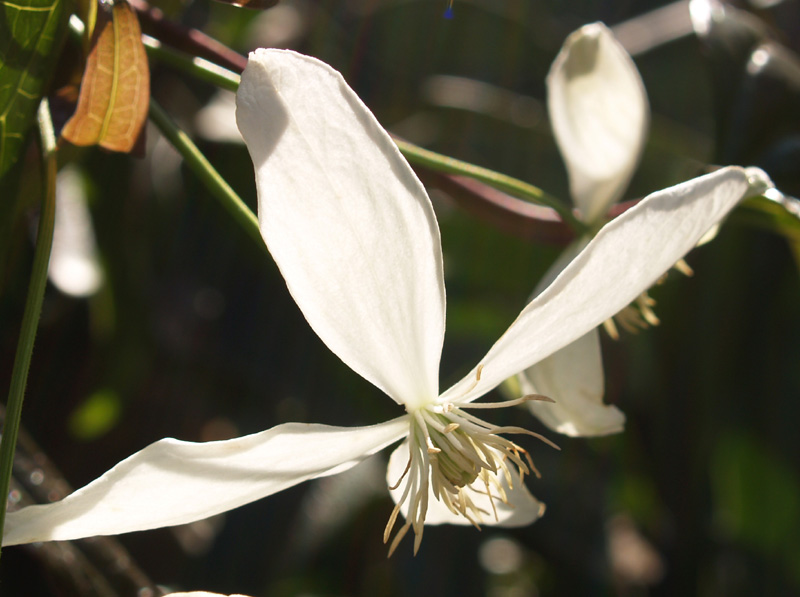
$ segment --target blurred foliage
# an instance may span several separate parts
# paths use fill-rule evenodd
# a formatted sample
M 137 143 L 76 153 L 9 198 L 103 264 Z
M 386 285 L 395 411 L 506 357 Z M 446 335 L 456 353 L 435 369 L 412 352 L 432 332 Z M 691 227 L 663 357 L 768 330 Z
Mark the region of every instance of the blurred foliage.
M 787 595 L 800 593 L 800 521 L 798 517 L 800 356 L 797 265 L 772 220 L 784 223 L 796 243 L 796 222 L 767 208 L 731 217 L 715 241 L 688 256 L 695 277 L 674 276 L 653 291 L 662 326 L 615 342 L 604 337 L 608 398 L 629 416 L 624 434 L 591 440 L 554 437 L 523 411 L 498 413 L 495 422 L 518 420 L 558 441 L 561 453 L 525 440 L 544 476 L 528 485 L 549 507 L 543 519 L 524 529 L 430 527 L 416 559 L 405 545 L 388 561 L 380 536 L 392 507 L 381 473 L 364 473 L 377 490 L 355 495 L 344 475 L 304 484 L 204 523 L 120 537 L 136 561 L 164 587 L 262 595 Z M 75 487 L 86 483 L 132 452 L 163 436 L 206 441 L 252 432 L 289 420 L 348 425 L 373 423 L 398 414 L 398 407 L 335 358 L 309 329 L 278 272 L 151 126 L 143 160 L 89 148 L 63 147 L 59 158 L 82 169 L 107 282 L 96 296 L 78 300 L 48 288 L 22 421 Z M 453 20 L 441 18 L 447 2 L 434 0 L 285 0 L 264 13 L 200 0 L 164 7 L 178 19 L 241 51 L 272 44 L 315 55 L 341 71 L 386 127 L 415 143 L 526 180 L 559 197 L 568 198 L 565 172 L 547 123 L 543 79 L 565 36 L 580 25 L 599 19 L 612 26 L 664 5 L 661 1 L 455 0 Z M 709 162 L 763 165 L 784 192 L 798 194 L 796 42 L 800 39 L 799 3 L 785 0 L 767 9 L 741 6 L 704 40 L 687 33 L 636 57 L 655 114 L 646 152 L 630 190 L 631 199 L 700 173 Z M 432 190 L 444 248 L 449 327 L 442 366 L 444 386 L 468 370 L 515 316 L 558 250 L 504 235 L 462 211 L 443 193 Z M 207 135 L 201 111 L 219 97 L 211 86 L 152 62 L 152 94 L 192 137 L 219 172 L 251 207 L 256 203 L 252 167 L 244 146 Z M 36 216 L 27 206 L 7 237 L 0 288 L 0 380 L 9 376 L 32 250 L 29 229 Z M 0 581 L 9 595 L 70 594 L 49 584 L 36 547 L 4 549 Z M 502 98 L 500 110 L 473 93 L 448 93 L 455 76 Z M 747 70 L 757 50 L 765 50 L 763 68 Z
M 35 120 L 35 113 L 49 78 L 56 65 L 59 47 L 64 38 L 69 10 L 66 0 L 24 0 L 18 3 L 3 2 L 0 16 L 0 183 L 17 161 L 29 129 Z
M 94 440 L 108 432 L 118 423 L 121 407 L 120 400 L 115 392 L 99 390 L 91 395 L 72 412 L 68 420 L 69 431 L 74 438 L 87 441 Z

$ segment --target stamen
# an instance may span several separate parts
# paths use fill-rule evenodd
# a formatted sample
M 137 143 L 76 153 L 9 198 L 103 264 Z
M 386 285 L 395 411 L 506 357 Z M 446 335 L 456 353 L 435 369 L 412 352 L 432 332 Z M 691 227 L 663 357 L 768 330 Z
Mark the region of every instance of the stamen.
M 656 326 L 660 324 L 660 320 L 656 315 L 652 308 L 657 303 L 646 293 L 644 293 L 638 297 L 637 304 L 645 321 L 652 326 Z
M 483 403 L 479 403 L 475 402 L 459 404 L 458 408 L 481 409 L 504 408 L 514 406 L 531 401 L 538 401 L 554 403 L 556 401 L 544 395 L 530 394 L 516 399 L 499 402 Z
M 384 536 L 383 540 L 385 544 L 386 543 L 396 522 L 401 507 L 401 503 L 397 503 L 393 509 L 384 531 Z
M 418 420 L 419 424 L 419 428 L 423 432 L 425 439 L 425 443 L 429 454 L 435 454 L 441 451 L 433 443 L 428 432 L 427 426 L 422 416 L 419 411 L 414 415 Z
M 679 259 L 673 267 L 681 273 L 688 277 L 692 277 L 694 275 L 694 271 L 684 259 Z
M 463 393 L 465 395 L 472 391 L 477 385 L 480 381 L 483 367 L 483 364 L 479 364 L 476 369 L 476 374 L 475 379 L 472 383 Z
M 404 471 L 398 480 L 396 484 L 389 486 L 389 490 L 394 490 L 398 488 L 400 484 L 410 470 L 412 459 L 411 454 L 409 454 L 409 459 Z
M 387 558 L 390 558 L 400 543 L 407 533 L 411 525 L 408 521 L 399 530 L 391 544 L 388 553 Z M 384 543 L 387 541 L 385 539 Z M 416 556 L 416 550 L 415 553 Z
M 625 307 L 611 318 L 602 323 L 609 336 L 614 340 L 619 340 L 619 333 L 616 323 L 620 324 L 627 332 L 636 333 L 640 330 L 659 325 L 660 321 L 653 309 L 657 302 L 645 291 L 635 299 L 633 303 Z M 672 266 L 678 271 L 688 277 L 694 276 L 694 272 L 685 260 L 681 259 Z M 656 281 L 654 286 L 662 284 L 667 279 L 669 272 L 667 272 Z
M 560 451 L 560 447 L 556 444 L 541 434 L 519 427 L 499 427 L 492 430 L 492 434 L 510 433 L 511 434 L 523 434 L 535 437 L 555 449 Z
M 620 338 L 619 332 L 613 318 L 609 318 L 603 322 L 603 326 L 606 331 L 611 338 L 616 341 Z
M 502 513 L 497 504 L 511 508 L 509 493 L 529 474 L 541 476 L 528 452 L 500 434 L 523 434 L 538 438 L 557 450 L 557 445 L 542 435 L 520 427 L 493 425 L 471 414 L 464 409 L 506 408 L 532 401 L 553 402 L 547 396 L 531 394 L 513 400 L 491 403 L 437 403 L 409 410 L 408 462 L 399 480 L 390 489 L 394 491 L 405 484 L 384 532 L 384 542 L 390 544 L 389 555 L 393 553 L 411 528 L 415 532 L 414 554 L 420 549 L 430 494 L 454 515 L 461 516 L 477 528 L 490 516 L 499 521 Z M 392 535 L 400 512 L 405 512 L 406 522 Z M 482 366 L 477 366 L 475 380 L 468 392 L 476 386 L 480 379 Z

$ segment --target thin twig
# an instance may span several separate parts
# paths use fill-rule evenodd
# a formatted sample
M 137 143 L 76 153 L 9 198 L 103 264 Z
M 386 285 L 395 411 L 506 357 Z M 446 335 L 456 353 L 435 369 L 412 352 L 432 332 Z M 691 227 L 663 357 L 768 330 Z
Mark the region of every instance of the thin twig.
M 149 113 L 150 118 L 164 136 L 182 156 L 188 166 L 257 244 L 261 248 L 266 250 L 266 246 L 261 236 L 257 217 L 220 175 L 186 134 L 172 120 L 155 100 L 151 98 Z
M 201 31 L 171 21 L 166 18 L 161 10 L 150 7 L 145 0 L 130 0 L 130 4 L 137 12 L 144 32 L 149 34 L 163 42 L 189 54 L 207 59 L 219 65 L 241 73 L 247 63 L 247 58 Z

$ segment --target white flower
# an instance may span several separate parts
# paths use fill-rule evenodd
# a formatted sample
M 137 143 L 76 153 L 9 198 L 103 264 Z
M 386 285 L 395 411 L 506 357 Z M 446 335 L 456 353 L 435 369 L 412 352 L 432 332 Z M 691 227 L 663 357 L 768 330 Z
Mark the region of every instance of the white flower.
M 644 85 L 632 60 L 607 27 L 600 22 L 584 26 L 570 35 L 553 63 L 547 79 L 549 113 L 556 141 L 566 164 L 571 194 L 581 219 L 589 226 L 590 234 L 577 239 L 552 266 L 534 291 L 536 297 L 589 242 L 592 233 L 600 227 L 610 206 L 620 199 L 629 183 L 643 151 L 649 120 L 649 108 Z M 622 431 L 626 417 L 616 406 L 603 403 L 605 382 L 598 329 L 593 329 L 577 340 L 516 376 L 520 389 L 527 393 L 539 393 L 552 397 L 553 403 L 530 402 L 529 409 L 551 429 L 572 436 L 598 436 Z M 659 323 L 651 308 L 653 302 L 645 292 L 615 316 L 620 324 L 629 329 Z M 606 321 L 610 333 L 614 333 L 613 318 Z
M 625 306 L 695 244 L 702 234 L 752 190 L 749 174 L 740 168 L 730 167 L 655 194 L 606 226 L 543 292 L 527 306 L 470 374 L 440 395 L 438 371 L 444 332 L 445 303 L 439 230 L 427 193 L 384 130 L 336 71 L 314 59 L 286 51 L 259 50 L 252 54 L 238 93 L 238 121 L 255 166 L 262 234 L 300 309 L 321 339 L 350 367 L 382 390 L 407 412 L 396 418 L 370 427 L 347 428 L 288 423 L 257 434 L 226 441 L 196 444 L 166 438 L 145 448 L 60 502 L 26 508 L 7 515 L 5 545 L 129 532 L 191 522 L 243 505 L 301 482 L 346 470 L 375 452 L 403 438 L 390 460 L 388 477 L 397 506 L 387 528 L 387 538 L 400 511 L 407 518 L 393 544 L 411 527 L 420 540 L 424 523 L 525 525 L 540 516 L 541 506 L 518 478 L 532 469 L 523 449 L 498 435 L 523 431 L 496 427 L 466 413 L 474 401 L 511 376 L 574 341 Z

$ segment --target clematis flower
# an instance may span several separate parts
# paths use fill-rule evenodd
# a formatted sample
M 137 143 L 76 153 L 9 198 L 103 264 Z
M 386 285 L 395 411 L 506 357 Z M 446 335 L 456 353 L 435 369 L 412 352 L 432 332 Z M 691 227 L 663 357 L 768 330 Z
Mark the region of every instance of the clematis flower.
M 588 243 L 593 232 L 599 229 L 609 208 L 621 198 L 631 179 L 643 151 L 649 122 L 649 108 L 644 85 L 632 60 L 607 27 L 601 23 L 592 23 L 581 28 L 568 36 L 547 77 L 548 109 L 555 138 L 566 165 L 571 195 L 579 216 L 588 226 L 590 233 L 576 240 L 552 266 L 534 291 L 534 296 L 541 292 Z M 603 403 L 605 382 L 598 329 L 592 329 L 580 338 L 517 376 L 520 390 L 531 393 L 539 392 L 553 398 L 553 403 L 530 402 L 529 409 L 552 430 L 572 436 L 598 436 L 622 431 L 625 415 L 616 406 Z M 658 319 L 652 309 L 653 302 L 644 290 L 631 304 L 615 315 L 616 320 L 628 330 L 658 324 Z M 609 318 L 604 324 L 612 337 L 617 337 L 613 319 Z M 677 261 L 684 272 L 692 273 L 685 262 Z
M 535 470 L 524 449 L 500 434 L 526 432 L 522 429 L 495 426 L 471 414 L 468 409 L 514 405 L 533 396 L 494 405 L 474 402 L 501 382 L 569 344 L 624 307 L 696 243 L 700 236 L 744 197 L 761 191 L 765 178 L 758 172 L 731 167 L 654 194 L 603 228 L 542 293 L 525 308 L 487 354 L 465 378 L 440 394 L 438 369 L 444 333 L 445 299 L 439 229 L 426 191 L 384 130 L 338 73 L 320 61 L 288 51 L 259 50 L 251 54 L 239 88 L 237 120 L 255 166 L 261 231 L 294 299 L 315 332 L 342 361 L 388 395 L 404 413 L 389 421 L 366 427 L 351 428 L 289 423 L 255 434 L 226 441 L 199 443 L 163 439 L 145 448 L 60 502 L 29 507 L 7 515 L 5 545 L 129 532 L 187 523 L 235 508 L 307 480 L 341 472 L 391 444 L 402 441 L 389 460 L 387 476 L 395 506 L 384 537 L 387 542 L 401 513 L 407 521 L 397 530 L 391 549 L 413 527 L 418 549 L 425 523 L 525 525 L 540 517 L 543 507 L 527 490 L 521 477 Z

